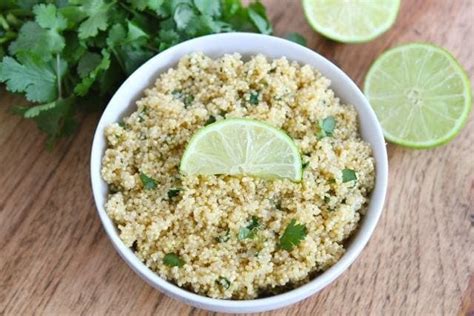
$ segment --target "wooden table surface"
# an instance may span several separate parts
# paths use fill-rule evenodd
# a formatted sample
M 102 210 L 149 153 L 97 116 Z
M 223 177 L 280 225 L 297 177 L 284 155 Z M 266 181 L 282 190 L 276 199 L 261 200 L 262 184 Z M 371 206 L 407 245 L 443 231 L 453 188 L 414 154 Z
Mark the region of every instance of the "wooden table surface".
M 44 137 L 32 123 L 7 113 L 10 106 L 24 102 L 22 98 L 0 91 L 0 315 L 26 315 L 30 314 L 59 315 L 79 314 L 148 315 L 206 315 L 205 311 L 188 306 L 165 296 L 142 281 L 118 256 L 102 229 L 93 201 L 89 181 L 89 157 L 92 137 L 99 115 L 93 114 L 84 117 L 75 136 L 58 144 L 51 153 L 44 149 Z M 388 145 L 390 172 L 388 196 L 382 217 L 370 242 L 355 263 L 337 280 L 319 293 L 293 306 L 272 312 L 267 315 L 315 315 L 388 314 L 449 315 L 473 313 L 474 285 L 474 116 L 471 112 L 467 126 L 456 139 L 444 147 L 422 151 L 406 149 L 393 145 Z M 371 63 L 383 51 L 400 43 L 412 41 L 431 41 L 448 49 L 462 62 L 472 81 L 474 70 L 474 1 L 404 0 L 397 22 L 390 31 L 370 43 L 357 45 L 338 44 L 324 39 L 312 31 L 305 20 L 299 1 L 267 0 L 266 4 L 277 36 L 293 30 L 305 35 L 311 48 L 335 62 L 360 85 Z

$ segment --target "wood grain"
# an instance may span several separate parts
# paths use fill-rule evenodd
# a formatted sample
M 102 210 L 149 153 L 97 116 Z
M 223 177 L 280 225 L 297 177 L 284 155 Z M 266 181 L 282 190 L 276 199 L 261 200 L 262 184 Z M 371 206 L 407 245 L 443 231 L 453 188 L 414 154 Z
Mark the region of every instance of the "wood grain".
M 43 146 L 44 138 L 31 123 L 8 113 L 9 107 L 25 101 L 1 91 L 0 99 L 0 315 L 73 315 L 77 314 L 90 315 L 204 315 L 208 313 L 170 299 L 144 283 L 117 255 L 102 229 L 94 207 L 89 182 L 89 156 L 92 137 L 99 115 L 93 114 L 82 118 L 78 133 L 74 137 L 63 141 L 50 153 Z M 474 119 L 472 113 L 467 126 L 453 142 L 440 148 L 418 152 L 389 144 L 390 184 L 384 213 L 372 239 L 359 258 L 338 280 L 318 294 L 298 304 L 265 315 L 401 315 L 438 315 L 473 314 L 474 280 Z M 388 32 L 370 43 L 357 45 L 338 44 L 322 38 L 311 30 L 305 20 L 299 1 L 266 0 L 277 36 L 293 30 L 304 34 L 309 41 L 309 47 L 335 62 L 360 85 L 370 65 L 379 54 L 390 47 L 410 41 L 431 41 L 448 49 L 463 63 L 472 81 L 474 70 L 474 0 L 448 0 L 404 1 L 396 25 Z

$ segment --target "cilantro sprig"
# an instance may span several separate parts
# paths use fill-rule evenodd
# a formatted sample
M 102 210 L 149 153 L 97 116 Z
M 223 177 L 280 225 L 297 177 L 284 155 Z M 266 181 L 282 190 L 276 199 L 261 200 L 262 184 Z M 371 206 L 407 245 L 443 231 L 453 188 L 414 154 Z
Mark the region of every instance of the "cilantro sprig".
M 163 263 L 168 266 L 171 267 L 176 267 L 174 266 L 181 267 L 185 264 L 184 260 L 179 257 L 176 253 L 167 253 L 163 258 Z
M 216 283 L 220 285 L 224 290 L 228 289 L 230 287 L 231 283 L 227 278 L 220 276 L 219 277 L 216 281 Z
M 15 113 L 36 121 L 38 127 L 48 135 L 48 144 L 52 145 L 57 139 L 71 134 L 82 109 L 102 109 L 116 89 L 133 71 L 155 54 L 188 39 L 208 34 L 233 31 L 258 32 L 271 35 L 272 27 L 267 17 L 265 7 L 258 1 L 252 2 L 245 7 L 240 0 L 133 0 L 115 1 L 111 0 L 15 1 L 0 1 L 0 80 L 10 92 L 23 94 L 30 103 L 27 107 L 16 108 Z M 193 103 L 193 95 L 182 95 L 180 99 L 187 107 Z
M 157 181 L 152 178 L 148 176 L 144 173 L 142 171 L 139 176 L 145 190 L 152 190 L 156 188 L 157 186 Z
M 342 182 L 344 183 L 352 181 L 357 180 L 357 175 L 355 171 L 351 169 L 346 168 L 342 170 Z
M 282 236 L 280 237 L 279 248 L 289 251 L 293 250 L 293 248 L 299 244 L 305 238 L 307 234 L 307 227 L 303 224 L 296 224 L 296 219 L 292 219 L 286 228 Z
M 252 219 L 250 223 L 245 227 L 240 228 L 238 236 L 239 241 L 240 240 L 249 239 L 254 239 L 256 235 L 259 228 L 260 228 L 260 224 L 257 217 L 252 215 Z
M 321 139 L 325 137 L 328 137 L 333 136 L 333 133 L 336 126 L 336 120 L 333 116 L 329 116 L 324 119 L 319 121 L 319 131 L 317 135 L 319 139 Z

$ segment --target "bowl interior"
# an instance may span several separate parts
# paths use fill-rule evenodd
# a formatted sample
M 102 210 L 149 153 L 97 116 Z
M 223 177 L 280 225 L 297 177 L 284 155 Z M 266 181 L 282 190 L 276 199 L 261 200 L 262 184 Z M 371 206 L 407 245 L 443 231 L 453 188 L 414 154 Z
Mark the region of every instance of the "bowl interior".
M 294 43 L 275 37 L 249 33 L 228 33 L 207 36 L 184 42 L 165 51 L 152 58 L 133 73 L 120 87 L 108 104 L 100 120 L 94 136 L 91 158 L 91 177 L 93 193 L 99 215 L 106 231 L 120 255 L 133 269 L 149 283 L 170 295 L 192 305 L 216 311 L 241 312 L 269 310 L 291 304 L 316 292 L 334 280 L 353 262 L 367 242 L 374 229 L 382 210 L 386 191 L 388 168 L 385 143 L 380 126 L 372 109 L 362 93 L 349 77 L 333 64 L 313 51 Z M 184 290 L 162 279 L 146 267 L 121 241 L 114 225 L 105 212 L 104 205 L 106 201 L 108 189 L 100 174 L 101 160 L 106 148 L 104 128 L 135 110 L 135 101 L 141 97 L 144 89 L 152 85 L 159 74 L 176 65 L 181 57 L 192 52 L 201 52 L 214 58 L 231 53 L 239 53 L 245 57 L 257 54 L 261 54 L 273 59 L 283 57 L 301 64 L 308 64 L 319 70 L 322 74 L 331 80 L 331 88 L 342 101 L 354 105 L 359 113 L 360 131 L 363 139 L 371 144 L 376 162 L 376 181 L 367 212 L 361 221 L 359 229 L 348 242 L 345 254 L 336 264 L 310 282 L 294 290 L 268 298 L 243 301 L 222 300 L 208 298 Z

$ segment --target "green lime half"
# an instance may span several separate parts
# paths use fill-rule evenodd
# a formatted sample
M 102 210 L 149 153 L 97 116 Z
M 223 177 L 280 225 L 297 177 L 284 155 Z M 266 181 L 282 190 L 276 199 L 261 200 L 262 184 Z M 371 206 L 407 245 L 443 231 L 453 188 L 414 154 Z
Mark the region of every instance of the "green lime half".
M 303 8 L 307 19 L 310 24 L 316 31 L 329 38 L 337 41 L 349 43 L 356 43 L 369 41 L 380 35 L 389 29 L 395 22 L 398 12 L 400 4 L 400 0 L 302 0 Z
M 364 92 L 376 113 L 384 131 L 385 138 L 390 141 L 405 146 L 417 148 L 430 148 L 446 143 L 457 135 L 465 124 L 472 105 L 470 82 L 464 70 L 452 55 L 444 49 L 429 44 L 413 43 L 394 48 L 381 55 L 371 67 L 365 79 Z
M 216 174 L 235 175 L 248 175 L 266 178 L 287 178 L 297 182 L 302 178 L 302 164 L 298 148 L 292 139 L 283 131 L 273 127 L 266 123 L 249 119 L 225 119 L 209 125 L 199 130 L 191 139 L 181 159 L 180 170 L 184 175 L 212 175 Z

